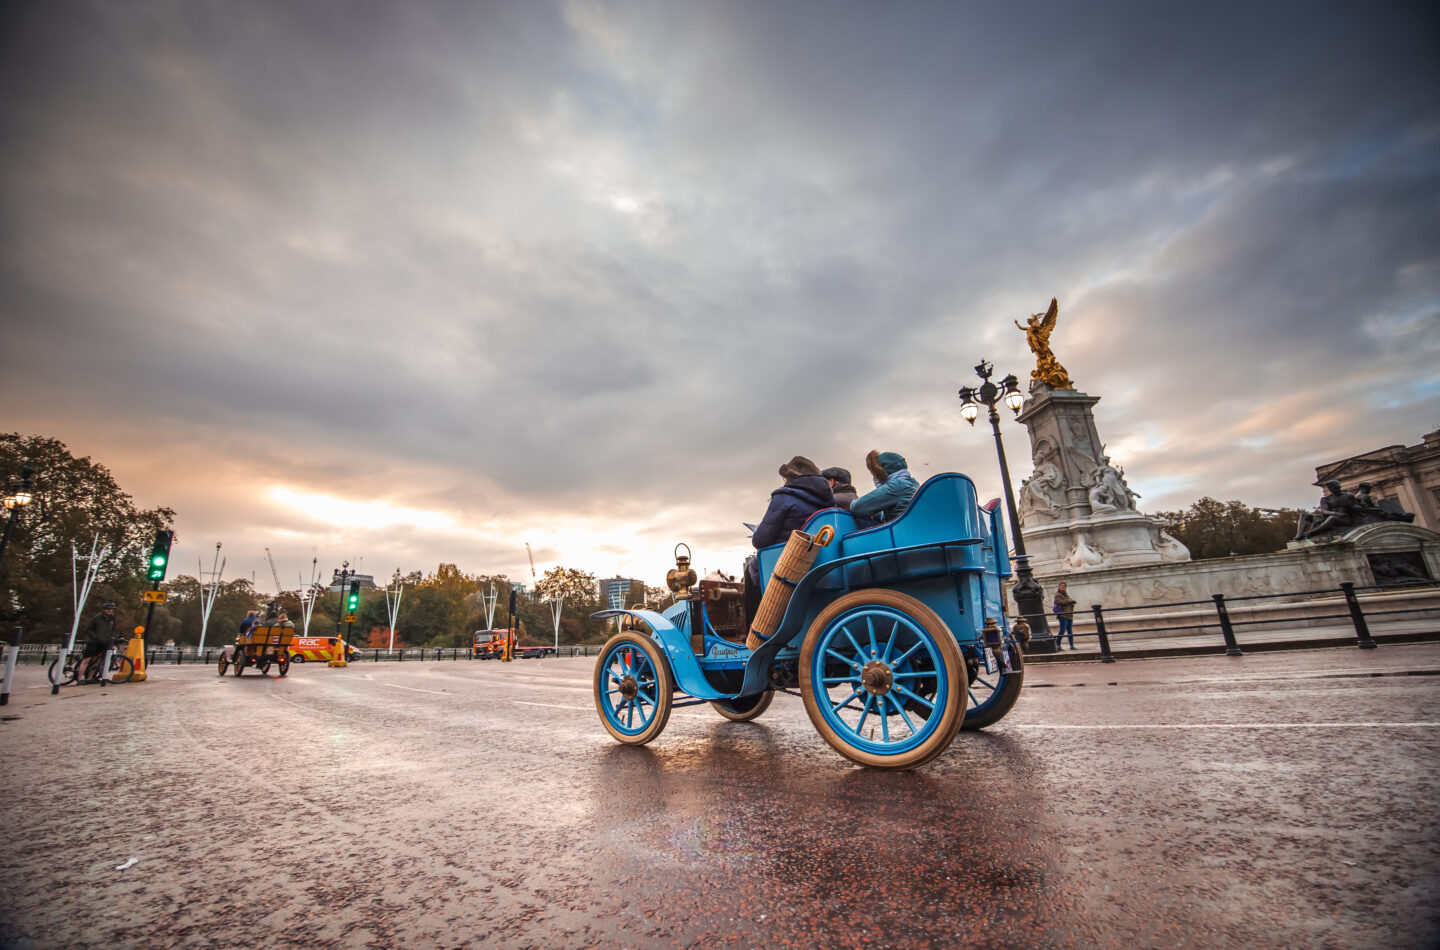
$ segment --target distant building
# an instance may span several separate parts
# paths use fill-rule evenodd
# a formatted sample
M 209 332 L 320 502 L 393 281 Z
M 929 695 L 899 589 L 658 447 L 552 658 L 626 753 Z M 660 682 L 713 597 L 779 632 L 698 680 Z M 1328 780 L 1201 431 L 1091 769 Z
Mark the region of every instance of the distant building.
M 1423 436 L 1423 442 L 1412 446 L 1393 445 L 1316 467 L 1317 483 L 1338 480 L 1344 490 L 1353 493 L 1361 482 L 1370 482 L 1372 498 L 1394 500 L 1406 510 L 1415 514 L 1415 523 L 1440 532 L 1440 428 Z
M 630 606 L 627 600 L 631 593 L 631 585 L 639 585 L 643 592 L 644 584 L 640 581 L 617 576 L 613 578 L 601 579 L 597 585 L 601 603 L 612 608 L 621 608 Z
M 347 578 L 346 587 L 352 581 L 358 581 L 362 588 L 377 588 L 372 575 L 358 574 L 352 574 Z M 328 590 L 333 591 L 337 591 L 341 590 L 341 585 L 338 580 L 338 575 L 332 578 L 332 583 L 328 586 Z

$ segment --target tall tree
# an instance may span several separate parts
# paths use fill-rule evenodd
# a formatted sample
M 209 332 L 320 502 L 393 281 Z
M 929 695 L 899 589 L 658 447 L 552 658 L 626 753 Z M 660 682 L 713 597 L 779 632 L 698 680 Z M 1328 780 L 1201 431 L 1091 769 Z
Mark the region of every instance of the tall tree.
M 1186 545 L 1195 560 L 1279 551 L 1293 537 L 1300 512 L 1294 509 L 1264 510 L 1247 505 L 1237 500 L 1222 502 L 1207 496 L 1200 499 L 1183 511 L 1161 512 L 1157 514 L 1167 532 Z
M 577 569 L 558 566 L 545 572 L 544 576 L 534 586 L 538 598 L 546 599 L 561 596 L 567 605 L 573 604 L 577 607 L 594 604 L 598 599 L 597 583 L 595 575 Z
M 26 640 L 56 640 L 69 634 L 73 612 L 72 545 L 84 555 L 98 533 L 101 545 L 110 544 L 112 551 L 96 581 L 86 613 L 105 600 L 117 601 L 117 629 L 128 629 L 140 615 L 139 596 L 144 586 L 145 560 L 157 530 L 172 526 L 175 514 L 170 508 L 139 509 L 106 467 L 86 457 L 75 458 L 64 444 L 52 438 L 0 433 L 0 478 L 17 477 L 26 462 L 34 468 L 35 498 L 17 519 L 6 554 L 5 585 L 0 610 L 7 621 L 24 626 Z

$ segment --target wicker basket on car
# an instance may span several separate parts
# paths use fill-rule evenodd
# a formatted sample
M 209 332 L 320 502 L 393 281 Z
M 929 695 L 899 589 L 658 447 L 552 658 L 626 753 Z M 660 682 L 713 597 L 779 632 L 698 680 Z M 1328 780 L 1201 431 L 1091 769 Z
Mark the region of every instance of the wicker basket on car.
M 813 565 L 821 547 L 827 546 L 834 535 L 834 529 L 828 525 L 812 536 L 800 530 L 794 530 L 778 560 L 760 603 L 746 641 L 748 649 L 756 649 L 774 634 L 783 618 L 795 587 Z

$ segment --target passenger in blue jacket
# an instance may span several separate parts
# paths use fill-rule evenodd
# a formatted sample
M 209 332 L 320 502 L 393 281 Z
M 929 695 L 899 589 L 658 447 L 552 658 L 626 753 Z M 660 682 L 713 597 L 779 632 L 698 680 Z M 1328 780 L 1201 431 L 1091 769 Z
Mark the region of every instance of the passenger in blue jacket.
M 869 517 L 881 522 L 893 521 L 907 509 L 913 496 L 918 488 L 918 483 L 908 471 L 906 460 L 895 452 L 880 452 L 872 450 L 866 457 L 866 465 L 873 477 L 876 489 L 852 502 L 850 511 L 859 518 Z
M 816 511 L 832 507 L 835 503 L 829 484 L 813 461 L 801 456 L 795 456 L 778 469 L 786 484 L 773 491 L 766 513 L 752 534 L 752 543 L 756 549 L 788 541 L 791 531 L 802 528 Z M 753 556 L 746 560 L 744 575 L 744 602 L 747 628 L 753 620 L 760 601 L 761 591 L 757 557 Z

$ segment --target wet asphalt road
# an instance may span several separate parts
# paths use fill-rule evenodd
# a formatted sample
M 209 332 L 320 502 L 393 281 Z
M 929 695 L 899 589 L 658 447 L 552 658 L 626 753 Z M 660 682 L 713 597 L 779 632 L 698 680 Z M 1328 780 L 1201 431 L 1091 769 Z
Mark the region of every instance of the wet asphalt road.
M 676 710 L 664 735 L 646 748 L 619 747 L 601 730 L 590 698 L 591 659 L 295 667 L 289 677 L 217 677 L 211 667 L 155 667 L 147 684 L 69 689 L 51 698 L 37 668 L 23 668 L 0 730 L 7 822 L 0 854 L 0 943 L 7 947 L 281 946 L 286 947 L 1433 947 L 1440 943 L 1440 676 L 1440 654 L 1440 645 L 1034 667 L 1011 716 L 985 733 L 962 733 L 944 757 L 914 773 L 856 769 L 829 749 L 811 727 L 798 697 L 781 697 L 757 723 L 727 723 L 706 706 Z

